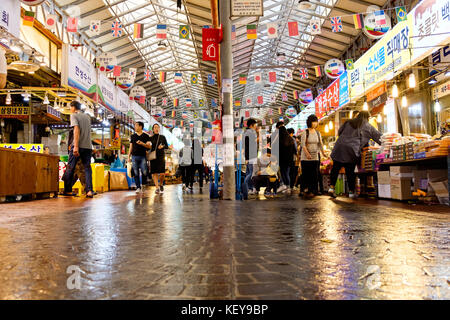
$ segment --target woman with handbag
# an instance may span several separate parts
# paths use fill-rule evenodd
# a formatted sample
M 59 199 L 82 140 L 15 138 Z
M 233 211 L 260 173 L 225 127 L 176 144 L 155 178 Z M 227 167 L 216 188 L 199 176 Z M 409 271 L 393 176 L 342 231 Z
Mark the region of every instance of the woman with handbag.
M 165 136 L 160 134 L 160 128 L 158 124 L 154 124 L 152 128 L 153 134 L 150 139 L 152 146 L 151 151 L 148 155 L 148 160 L 150 160 L 150 168 L 152 176 L 156 189 L 156 193 L 159 194 L 164 192 L 164 187 L 163 187 L 165 175 L 165 150 L 169 147 Z
M 135 123 L 135 132 L 130 138 L 130 147 L 128 157 L 128 161 L 133 163 L 132 165 L 135 177 L 134 177 L 136 185 L 136 193 L 144 192 L 144 186 L 147 182 L 147 171 L 146 154 L 147 150 L 151 148 L 150 141 L 150 137 L 143 130 L 144 124 L 139 121 Z M 141 180 L 139 171 L 141 171 L 142 179 L 142 187 L 141 184 Z
M 334 188 L 341 168 L 344 167 L 347 178 L 350 198 L 356 198 L 355 189 L 355 178 L 356 180 L 355 169 L 357 164 L 360 160 L 360 153 L 363 147 L 367 145 L 370 139 L 374 140 L 376 143 L 381 144 L 380 138 L 382 134 L 368 122 L 370 114 L 366 111 L 361 111 L 356 118 L 346 121 L 343 126 L 339 129 L 338 138 L 331 154 L 333 165 L 330 176 L 330 188 L 328 191 L 329 195 L 335 198 L 336 196 Z

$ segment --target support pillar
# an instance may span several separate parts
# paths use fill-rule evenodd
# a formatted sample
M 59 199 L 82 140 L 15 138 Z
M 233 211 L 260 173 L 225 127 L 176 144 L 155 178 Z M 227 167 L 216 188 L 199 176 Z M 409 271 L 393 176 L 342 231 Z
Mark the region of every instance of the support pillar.
M 223 32 L 223 39 L 220 46 L 220 62 L 222 79 L 232 79 L 232 54 L 231 31 L 230 6 L 230 0 L 219 0 L 219 5 L 220 23 L 222 24 Z M 235 200 L 235 165 L 233 160 L 233 163 L 224 163 L 223 170 L 224 183 L 223 192 L 223 200 Z M 233 154 L 232 156 L 234 161 L 235 156 L 234 137 L 226 137 L 227 132 L 233 132 L 233 121 L 222 121 L 224 134 L 223 141 L 224 159 L 227 158 L 226 152 L 230 154 L 231 150 L 230 143 L 233 147 L 232 150 Z M 222 104 L 223 116 L 233 116 L 232 93 L 224 92 Z M 228 158 L 232 155 L 228 154 Z

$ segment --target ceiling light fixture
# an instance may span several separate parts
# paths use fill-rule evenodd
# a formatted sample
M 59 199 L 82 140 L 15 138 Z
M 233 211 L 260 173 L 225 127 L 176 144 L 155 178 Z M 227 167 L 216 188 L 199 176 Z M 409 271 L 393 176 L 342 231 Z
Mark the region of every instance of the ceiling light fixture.
M 47 105 L 50 104 L 48 97 L 48 95 L 46 94 L 44 99 L 43 104 Z
M 368 111 L 369 110 L 369 106 L 367 102 L 368 101 L 364 101 L 363 107 L 363 111 Z
M 415 88 L 416 86 L 416 81 L 414 73 L 411 73 L 408 78 L 408 82 L 409 88 Z
M 439 102 L 437 99 L 434 106 L 434 110 L 435 112 L 439 112 L 441 111 L 441 107 Z
M 398 87 L 394 82 L 394 84 L 392 88 L 392 97 L 397 98 L 398 98 L 399 94 Z
M 8 92 L 7 94 L 5 103 L 8 105 L 10 105 L 12 102 L 11 94 Z
M 405 95 L 402 97 L 401 104 L 402 107 L 407 107 L 407 99 Z

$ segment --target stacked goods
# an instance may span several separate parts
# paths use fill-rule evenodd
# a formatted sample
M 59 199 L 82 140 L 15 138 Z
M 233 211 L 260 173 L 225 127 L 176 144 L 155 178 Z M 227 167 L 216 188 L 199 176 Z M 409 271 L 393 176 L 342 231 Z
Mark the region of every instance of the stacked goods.
M 404 149 L 405 155 L 405 160 L 410 160 L 414 159 L 414 142 L 409 142 L 405 144 L 405 151 Z
M 378 171 L 377 173 L 378 187 L 378 197 L 383 198 L 391 198 L 391 194 L 390 183 L 391 185 L 390 171 Z
M 412 184 L 414 167 L 402 166 L 390 166 L 390 185 L 391 197 L 392 199 L 403 200 L 413 199 L 412 192 L 415 186 Z
M 373 169 L 372 162 L 372 152 L 371 150 L 370 152 L 368 147 L 365 148 L 364 147 L 361 153 L 361 167 L 364 171 L 371 170 Z
M 445 138 L 441 140 L 434 140 L 435 144 L 431 146 L 428 147 L 426 151 L 426 157 L 443 156 L 444 156 L 448 155 L 449 151 L 450 143 L 450 138 L 446 139 Z
M 394 142 L 394 140 L 401 138 L 401 135 L 397 133 L 386 133 L 381 136 L 382 147 L 382 152 L 388 153 L 389 154 L 392 146 Z
M 391 148 L 391 156 L 394 162 L 395 161 L 401 161 L 405 160 L 405 145 L 403 144 L 399 144 L 401 145 L 392 145 Z

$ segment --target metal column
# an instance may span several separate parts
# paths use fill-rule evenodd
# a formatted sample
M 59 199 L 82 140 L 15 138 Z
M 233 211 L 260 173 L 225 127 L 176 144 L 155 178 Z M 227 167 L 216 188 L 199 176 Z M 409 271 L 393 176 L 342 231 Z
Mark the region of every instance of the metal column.
M 232 79 L 232 54 L 231 31 L 230 6 L 230 0 L 219 0 L 219 9 L 220 23 L 222 24 L 223 32 L 223 39 L 220 46 L 220 62 L 222 79 Z M 224 165 L 223 170 L 224 183 L 223 192 L 223 199 L 228 200 L 235 200 L 235 166 L 233 161 L 233 165 Z M 223 102 L 222 106 L 223 110 L 223 115 L 233 115 L 232 94 L 224 92 L 223 95 Z M 224 151 L 225 153 L 227 144 L 232 144 L 234 153 L 234 137 L 224 137 L 223 141 L 224 145 Z M 223 126 L 223 132 L 225 133 L 230 130 L 233 132 L 233 123 L 223 123 L 223 125 L 231 126 L 231 128 Z M 224 154 L 224 159 L 226 158 Z

